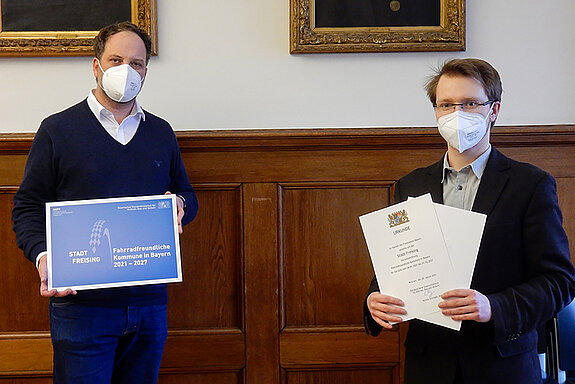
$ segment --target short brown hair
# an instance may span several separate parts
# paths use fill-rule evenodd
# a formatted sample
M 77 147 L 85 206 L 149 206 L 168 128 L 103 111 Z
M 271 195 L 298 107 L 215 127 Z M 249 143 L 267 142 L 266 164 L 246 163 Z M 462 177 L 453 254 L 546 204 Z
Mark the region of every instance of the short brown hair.
M 453 76 L 461 76 L 474 78 L 481 83 L 490 101 L 501 101 L 502 85 L 500 77 L 496 69 L 490 64 L 484 60 L 471 58 L 453 59 L 446 62 L 429 80 L 425 86 L 430 101 L 434 104 L 436 103 L 436 90 L 440 77 L 444 75 Z
M 125 21 L 106 26 L 100 30 L 94 41 L 93 46 L 95 57 L 101 59 L 107 41 L 111 36 L 124 31 L 132 32 L 138 35 L 142 40 L 146 49 L 146 64 L 149 60 L 151 55 L 151 38 L 145 31 L 133 23 Z

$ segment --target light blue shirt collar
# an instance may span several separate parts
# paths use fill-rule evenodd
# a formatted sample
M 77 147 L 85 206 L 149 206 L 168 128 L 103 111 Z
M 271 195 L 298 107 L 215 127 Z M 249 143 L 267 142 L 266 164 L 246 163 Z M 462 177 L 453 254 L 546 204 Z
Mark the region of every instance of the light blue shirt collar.
M 478 179 L 481 179 L 486 167 L 492 148 L 491 143 L 487 150 L 476 159 L 469 165 L 474 173 Z M 449 165 L 447 153 L 443 157 L 443 173 L 441 183 L 444 184 L 445 178 L 446 170 L 453 170 L 453 168 Z

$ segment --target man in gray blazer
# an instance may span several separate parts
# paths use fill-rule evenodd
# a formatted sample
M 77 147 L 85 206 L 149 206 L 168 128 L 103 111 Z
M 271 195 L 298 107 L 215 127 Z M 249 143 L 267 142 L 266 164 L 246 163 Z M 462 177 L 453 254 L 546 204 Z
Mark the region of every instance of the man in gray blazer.
M 541 326 L 572 300 L 575 294 L 574 268 L 570 260 L 568 241 L 564 231 L 553 177 L 537 167 L 507 158 L 490 144 L 490 132 L 500 110 L 502 86 L 498 72 L 487 62 L 477 59 L 456 59 L 447 62 L 425 87 L 435 109 L 439 131 L 447 144 L 447 153 L 438 163 L 418 169 L 401 178 L 395 185 L 395 202 L 405 201 L 408 197 L 430 193 L 435 202 L 486 214 L 487 218 L 470 289 L 456 289 L 443 293 L 439 306 L 443 314 L 463 323 L 459 332 L 419 320 L 410 320 L 406 343 L 405 384 L 448 384 L 453 383 L 478 384 L 541 383 L 541 373 L 537 353 L 537 328 Z M 383 329 L 393 328 L 388 322 L 401 322 L 400 314 L 405 314 L 402 300 L 380 291 L 374 277 L 364 304 L 364 319 L 367 332 L 375 336 Z

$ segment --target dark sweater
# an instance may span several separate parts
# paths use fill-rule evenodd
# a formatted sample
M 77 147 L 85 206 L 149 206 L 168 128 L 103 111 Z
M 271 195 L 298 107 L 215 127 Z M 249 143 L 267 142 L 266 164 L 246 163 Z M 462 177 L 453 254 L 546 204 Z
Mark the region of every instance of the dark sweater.
M 141 122 L 135 135 L 128 144 L 122 145 L 109 135 L 93 114 L 85 100 L 65 110 L 46 118 L 42 123 L 34 139 L 26 165 L 23 181 L 14 198 L 13 225 L 18 245 L 30 260 L 35 261 L 38 254 L 46 250 L 45 202 L 102 198 L 153 195 L 163 194 L 167 191 L 183 196 L 188 206 L 182 224 L 187 224 L 193 219 L 197 211 L 197 200 L 193 189 L 189 183 L 174 132 L 166 121 L 147 112 Z M 149 285 L 145 286 L 79 291 L 76 296 L 67 296 L 56 301 L 72 301 L 84 304 L 106 305 L 110 306 L 125 305 L 162 304 L 167 302 L 166 285 Z

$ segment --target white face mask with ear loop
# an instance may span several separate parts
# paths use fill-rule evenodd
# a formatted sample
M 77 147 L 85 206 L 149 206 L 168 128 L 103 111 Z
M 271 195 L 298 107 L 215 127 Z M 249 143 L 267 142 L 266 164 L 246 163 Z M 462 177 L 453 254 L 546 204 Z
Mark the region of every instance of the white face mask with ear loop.
M 437 120 L 439 132 L 449 145 L 457 150 L 461 153 L 477 144 L 485 135 L 491 123 L 490 118 L 494 103 L 492 104 L 488 113 L 485 117 L 481 114 L 457 110 L 447 115 L 441 117 Z
M 98 59 L 98 64 L 103 73 L 102 80 L 98 84 L 108 97 L 116 102 L 123 103 L 131 101 L 139 94 L 143 80 L 139 73 L 132 68 L 129 64 L 124 64 L 117 66 L 113 66 L 104 71 L 100 64 L 100 60 Z

